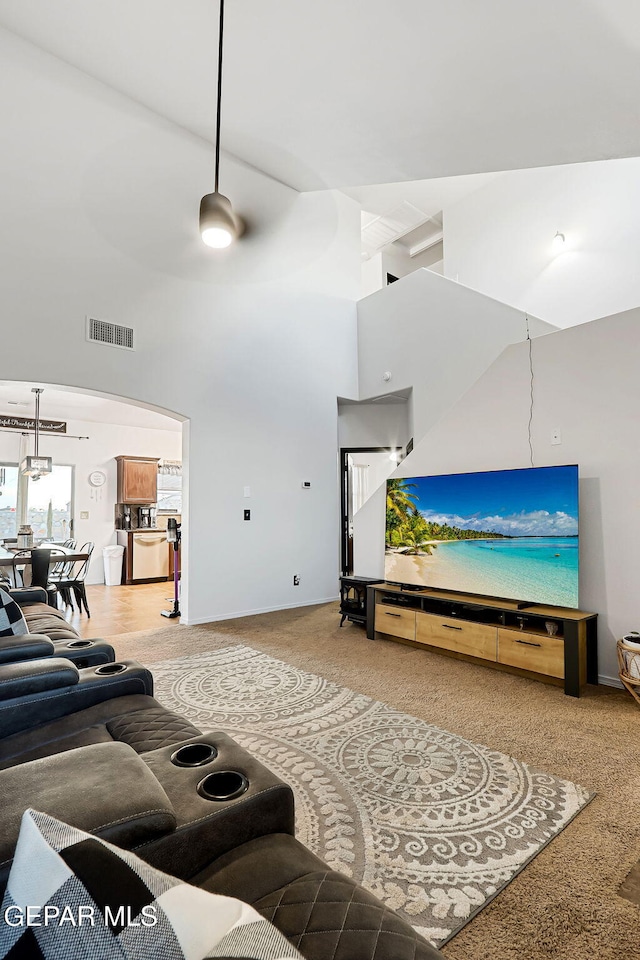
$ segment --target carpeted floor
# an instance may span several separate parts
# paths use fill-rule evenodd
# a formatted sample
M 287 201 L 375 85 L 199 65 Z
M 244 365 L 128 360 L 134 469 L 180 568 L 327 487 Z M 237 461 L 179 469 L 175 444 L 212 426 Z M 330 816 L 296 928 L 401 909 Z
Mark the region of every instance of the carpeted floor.
M 626 960 L 640 949 L 640 907 L 618 895 L 618 888 L 640 855 L 640 818 L 636 814 L 640 785 L 640 712 L 627 693 L 603 687 L 593 688 L 579 700 L 565 697 L 560 689 L 387 641 L 368 641 L 362 629 L 347 624 L 340 630 L 337 605 L 329 604 L 194 627 L 169 627 L 111 638 L 120 657 L 132 657 L 147 663 L 242 643 L 481 744 L 486 744 L 531 765 L 595 791 L 597 796 L 582 813 L 531 862 L 486 908 L 443 948 L 449 960 L 592 960 Z
M 590 795 L 580 786 L 534 769 L 487 746 L 479 745 L 396 709 L 242 644 L 167 660 L 153 665 L 156 696 L 165 706 L 189 718 L 202 732 L 223 730 L 293 788 L 296 810 L 296 836 L 333 869 L 346 873 L 383 901 L 436 947 L 445 944 L 557 835 L 589 803 Z

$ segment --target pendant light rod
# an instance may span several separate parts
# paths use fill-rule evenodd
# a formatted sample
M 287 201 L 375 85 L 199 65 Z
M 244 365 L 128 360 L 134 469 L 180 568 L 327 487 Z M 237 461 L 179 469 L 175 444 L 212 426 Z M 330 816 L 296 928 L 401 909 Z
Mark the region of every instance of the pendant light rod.
M 34 452 L 35 457 L 37 458 L 39 454 L 39 433 L 40 417 L 39 413 L 40 407 L 40 394 L 44 391 L 40 388 L 32 388 L 32 392 L 36 393 L 35 406 L 35 429 Z
M 218 65 L 217 98 L 216 133 L 214 187 L 214 192 L 218 194 L 219 180 L 220 144 L 221 120 L 222 75 L 223 63 L 223 42 L 224 20 L 224 0 L 219 0 L 219 11 L 220 9 L 219 24 Z

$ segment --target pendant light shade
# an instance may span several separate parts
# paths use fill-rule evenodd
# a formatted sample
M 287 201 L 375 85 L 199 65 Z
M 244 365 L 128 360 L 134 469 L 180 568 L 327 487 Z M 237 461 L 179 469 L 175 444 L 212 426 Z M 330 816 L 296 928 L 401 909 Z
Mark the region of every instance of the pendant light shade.
M 218 191 L 219 177 L 222 84 L 224 17 L 224 0 L 219 0 L 218 65 L 215 156 L 214 177 L 214 192 L 203 196 L 200 205 L 200 231 L 203 242 L 210 247 L 220 249 L 228 247 L 241 234 L 241 221 L 234 212 L 230 200 Z
M 231 203 L 228 198 L 218 192 L 214 192 L 203 197 L 200 204 L 200 230 L 203 242 L 210 247 L 219 249 L 228 247 L 239 236 L 239 222 L 232 208 Z

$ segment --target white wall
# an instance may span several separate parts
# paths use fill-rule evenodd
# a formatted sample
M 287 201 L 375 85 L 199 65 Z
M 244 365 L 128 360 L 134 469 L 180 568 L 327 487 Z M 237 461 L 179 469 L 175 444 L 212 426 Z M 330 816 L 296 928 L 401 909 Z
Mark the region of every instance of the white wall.
M 88 577 L 88 583 L 104 583 L 102 548 L 116 540 L 114 529 L 114 507 L 117 496 L 117 465 L 114 457 L 120 455 L 147 456 L 180 460 L 182 447 L 181 432 L 77 420 L 68 420 L 67 425 L 67 439 L 61 435 L 52 437 L 43 432 L 40 437 L 40 452 L 53 458 L 54 463 L 75 466 L 74 515 L 74 538 L 81 544 L 91 541 L 95 546 Z M 18 462 L 21 433 L 0 433 L 0 460 Z M 107 474 L 107 481 L 102 488 L 92 488 L 87 479 L 93 470 L 101 470 Z M 51 409 L 46 414 L 49 419 L 57 419 L 55 411 Z M 87 440 L 73 440 L 70 435 L 87 436 Z M 80 518 L 83 511 L 89 512 L 89 519 Z M 33 442 L 30 438 L 29 450 Z
M 365 398 L 413 387 L 409 426 L 410 433 L 417 441 L 469 387 L 507 344 L 524 339 L 526 335 L 525 316 L 520 312 L 425 269 L 421 269 L 363 300 L 358 303 L 358 349 L 360 397 Z M 531 317 L 530 328 L 533 336 L 549 332 L 555 328 Z M 393 374 L 389 383 L 382 380 L 385 372 Z
M 247 221 L 246 238 L 221 256 L 203 246 L 196 231 L 200 196 L 212 190 L 213 147 L 9 34 L 0 31 L 0 111 L 3 117 L 3 150 L 0 159 L 0 254 L 3 264 L 3 329 L 0 378 L 77 386 L 151 404 L 186 417 L 185 446 L 191 462 L 185 479 L 184 612 L 190 623 L 337 596 L 338 554 L 338 492 L 336 480 L 336 396 L 356 396 L 355 301 L 359 294 L 360 210 L 354 202 L 334 192 L 301 195 L 223 156 L 220 186 Z M 134 326 L 138 347 L 134 353 L 87 343 L 83 337 L 86 314 Z M 252 508 L 252 522 L 242 521 L 245 507 Z M 313 481 L 310 492 L 300 489 L 303 478 Z M 252 499 L 243 499 L 244 485 L 251 485 Z M 292 587 L 293 573 L 301 576 L 301 586 Z
M 382 251 L 382 262 L 384 281 L 386 285 L 387 272 L 400 279 L 421 268 L 429 268 L 443 259 L 443 243 L 439 242 L 416 256 L 411 257 L 406 249 L 400 244 L 391 244 Z
M 439 242 L 421 254 L 411 257 L 404 247 L 397 244 L 391 244 L 361 263 L 361 296 L 364 298 L 387 286 L 387 273 L 399 278 L 403 277 L 421 268 L 435 269 L 441 275 L 443 271 L 443 243 Z
M 383 275 L 382 253 L 378 252 L 368 259 L 362 260 L 361 265 L 361 296 L 365 297 L 383 288 L 386 284 L 386 276 Z
M 535 339 L 532 346 L 535 379 L 532 435 L 536 466 L 579 463 L 580 475 L 580 608 L 598 613 L 599 672 L 603 678 L 617 678 L 615 640 L 631 629 L 640 629 L 640 605 L 638 587 L 640 580 L 640 447 L 637 442 L 640 401 L 639 309 Z M 487 371 L 430 431 L 393 475 L 411 476 L 525 467 L 529 465 L 527 430 L 529 402 L 528 345 L 520 343 L 508 347 Z M 361 509 L 358 520 L 368 519 L 369 554 L 356 556 L 356 574 L 378 576 L 383 572 L 384 534 L 384 498 L 377 494 Z M 562 444 L 551 444 L 552 432 L 561 431 Z
M 637 213 L 640 203 L 640 159 L 624 159 L 509 172 L 499 175 L 486 186 L 444 208 L 445 244 L 445 275 L 519 309 L 526 310 L 562 328 L 635 307 L 640 304 L 640 223 Z M 558 230 L 566 235 L 566 251 L 555 257 L 552 251 L 552 239 Z
M 404 448 L 410 438 L 408 420 L 408 403 L 384 402 L 368 403 L 364 402 L 352 404 L 338 403 L 338 429 L 339 447 L 347 448 L 389 446 L 394 447 L 399 446 Z

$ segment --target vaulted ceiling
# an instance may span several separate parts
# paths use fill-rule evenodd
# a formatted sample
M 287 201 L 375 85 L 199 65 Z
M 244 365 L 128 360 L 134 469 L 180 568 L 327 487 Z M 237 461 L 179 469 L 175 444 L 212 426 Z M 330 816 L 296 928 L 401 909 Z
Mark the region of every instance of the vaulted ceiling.
M 640 6 L 633 0 L 546 0 L 527 4 L 510 0 L 341 0 L 227 0 L 223 126 L 226 150 L 300 190 L 382 183 L 640 155 Z M 101 0 L 0 0 L 0 24 L 200 137 L 212 139 L 214 123 L 217 17 L 217 0 Z

